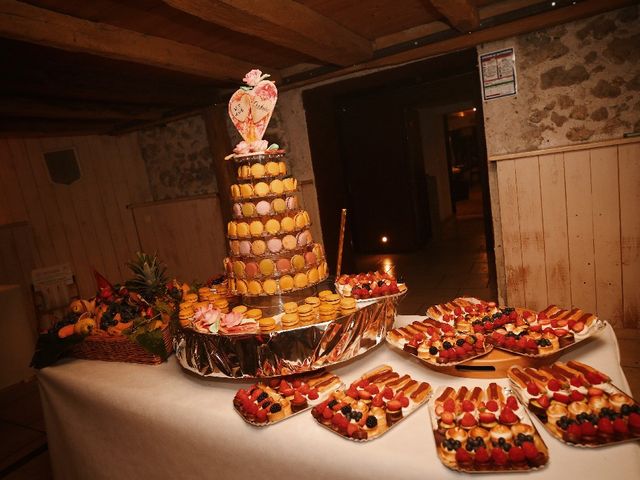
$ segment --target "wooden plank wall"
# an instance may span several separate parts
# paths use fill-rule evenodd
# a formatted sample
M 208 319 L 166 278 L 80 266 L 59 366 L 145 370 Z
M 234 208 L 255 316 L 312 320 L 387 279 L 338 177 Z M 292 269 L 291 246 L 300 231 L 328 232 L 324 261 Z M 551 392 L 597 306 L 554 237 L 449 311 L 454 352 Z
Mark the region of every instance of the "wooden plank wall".
M 56 138 L 0 139 L 0 224 L 27 222 L 31 227 L 33 242 L 31 250 L 34 268 L 49 266 L 67 262 L 71 263 L 82 295 L 89 296 L 95 294 L 95 283 L 90 269 L 94 267 L 113 282 L 118 282 L 129 276 L 125 264 L 140 248 L 131 211 L 126 208 L 131 203 L 151 201 L 151 195 L 145 168 L 135 134 L 120 136 L 89 136 Z M 71 185 L 54 184 L 49 178 L 43 152 L 70 148 L 75 149 L 82 177 Z M 19 273 L 29 278 L 31 271 Z
M 227 253 L 226 236 L 226 227 L 223 223 L 218 195 L 201 196 L 136 205 L 132 205 L 131 209 L 133 213 L 142 249 L 148 253 L 156 253 L 167 267 L 168 273 L 181 281 L 191 282 L 196 281 L 202 282 L 213 275 L 223 273 L 223 260 Z
M 505 283 L 504 300 L 510 305 L 541 309 L 552 303 L 565 307 L 575 306 L 597 314 L 619 328 L 640 328 L 640 142 L 627 140 L 561 149 L 535 154 L 511 155 L 495 159 L 500 210 L 499 224 L 494 222 L 502 237 Z

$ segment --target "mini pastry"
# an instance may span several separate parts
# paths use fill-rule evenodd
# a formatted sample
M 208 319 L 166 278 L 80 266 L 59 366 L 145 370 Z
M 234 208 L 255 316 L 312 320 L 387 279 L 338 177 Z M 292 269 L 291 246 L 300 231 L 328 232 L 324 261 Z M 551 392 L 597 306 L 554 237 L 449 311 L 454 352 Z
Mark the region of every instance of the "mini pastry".
M 242 204 L 242 215 L 245 217 L 252 217 L 256 214 L 256 209 L 253 203 L 247 202 L 249 203 L 246 203 Z
M 280 222 L 277 220 L 272 218 L 266 221 L 265 228 L 266 230 L 269 234 L 274 235 L 278 233 L 280 231 L 281 227 Z
M 399 421 L 403 418 L 402 405 L 399 400 L 389 400 L 386 404 L 386 420 L 388 425 L 390 426 Z
M 579 414 L 584 413 L 591 413 L 588 405 L 586 402 L 578 401 L 575 402 L 571 402 L 568 406 L 567 410 L 570 418 L 576 418 Z
M 230 188 L 230 193 L 232 198 L 235 199 L 240 198 L 241 196 L 240 189 L 239 185 L 235 184 L 232 184 Z
M 287 275 L 282 276 L 279 281 L 280 289 L 283 291 L 289 291 L 293 289 L 293 284 L 294 284 L 292 276 Z
M 248 238 L 250 235 L 249 225 L 245 222 L 241 222 L 237 224 L 237 236 L 241 238 Z
M 241 255 L 249 255 L 251 251 L 251 242 L 246 240 L 243 240 L 239 242 L 239 251 Z
M 275 213 L 281 213 L 283 212 L 288 208 L 287 204 L 284 200 L 280 198 L 277 198 L 273 200 L 271 205 Z
M 291 258 L 291 265 L 293 266 L 294 270 L 299 271 L 304 269 L 305 265 L 305 261 L 302 255 L 293 255 Z
M 624 394 L 622 393 L 615 393 L 609 396 L 609 401 L 612 408 L 615 412 L 620 412 L 623 405 L 633 405 L 633 400 Z
M 285 314 L 286 313 L 296 313 L 298 310 L 298 304 L 295 302 L 286 302 L 283 306 Z
M 272 295 L 276 293 L 277 291 L 277 284 L 275 280 L 271 279 L 268 279 L 263 281 L 263 289 L 266 294 Z
M 293 397 L 291 400 L 291 408 L 293 413 L 304 410 L 308 407 L 308 402 L 306 398 L 299 392 L 295 392 Z
M 320 281 L 320 277 L 319 272 L 317 268 L 313 267 L 314 268 L 309 269 L 307 273 L 308 283 L 313 284 L 317 283 Z
M 306 265 L 308 266 L 312 266 L 316 264 L 317 260 L 316 255 L 312 252 L 306 252 L 304 255 L 304 260 Z
M 299 213 L 295 215 L 294 219 L 295 225 L 297 229 L 301 229 L 307 225 L 306 218 L 304 214 L 303 213 Z
M 254 187 L 255 195 L 261 197 L 268 195 L 269 195 L 270 191 L 269 186 L 264 182 L 258 182 Z
M 256 240 L 252 242 L 251 247 L 251 251 L 253 255 L 262 255 L 265 253 L 266 249 L 266 243 L 262 240 Z
M 187 293 L 186 295 L 185 293 L 184 300 L 186 302 L 193 302 L 197 301 L 197 294 L 193 293 Z
M 256 236 L 261 236 L 264 231 L 264 226 L 262 222 L 257 220 L 251 222 L 250 227 L 249 225 L 251 235 L 255 237 Z
M 251 309 L 246 312 L 244 316 L 247 318 L 253 319 L 257 321 L 261 319 L 263 314 L 261 310 L 257 308 L 253 309 Z
M 285 413 L 282 408 L 282 405 L 278 403 L 273 403 L 270 407 L 267 415 L 269 422 L 275 422 L 280 420 L 285 417 Z
M 325 261 L 322 261 L 318 267 L 318 272 L 320 280 L 325 279 L 328 275 L 327 265 Z
M 274 179 L 276 180 L 271 181 L 270 186 L 271 193 L 278 195 L 283 193 L 284 189 L 282 180 L 278 179 Z
M 498 445 L 501 438 L 504 438 L 505 442 L 511 443 L 513 436 L 511 429 L 507 426 L 503 425 L 497 425 L 490 429 L 490 437 L 492 442 L 496 445 Z
M 312 306 L 306 304 L 302 304 L 298 309 L 298 314 L 300 322 L 304 324 L 308 324 L 312 323 L 315 319 L 313 308 Z
M 236 217 L 240 217 L 242 214 L 242 205 L 239 203 L 234 203 L 233 208 L 232 206 L 233 214 Z
M 332 291 L 328 290 L 323 290 L 318 293 L 318 297 L 320 300 L 321 301 L 325 301 L 328 295 L 332 295 L 333 293 Z
M 274 176 L 279 174 L 279 170 L 278 163 L 276 162 L 270 161 L 265 164 L 266 173 L 271 176 Z
M 462 428 L 458 427 L 454 427 L 448 429 L 445 433 L 445 438 L 447 438 L 458 441 L 463 444 L 467 439 L 469 435 L 468 431 Z
M 339 306 L 341 315 L 348 315 L 354 313 L 356 310 L 356 302 L 354 298 L 350 297 L 345 297 L 341 299 Z
M 526 424 L 522 423 L 518 423 L 518 424 L 511 426 L 511 428 L 513 435 L 517 437 L 520 434 L 533 436 L 535 434 L 535 430 L 533 426 Z
M 286 258 L 281 258 L 276 261 L 276 268 L 279 273 L 285 273 L 290 271 L 291 269 L 291 262 Z
M 594 413 L 599 414 L 603 408 L 611 408 L 611 405 L 608 399 L 605 395 L 598 395 L 596 396 L 591 396 L 588 403 L 589 407 Z
M 251 174 L 251 170 L 249 165 L 243 165 L 239 167 L 238 168 L 237 173 L 239 178 L 248 178 Z
M 296 238 L 292 235 L 285 235 L 282 240 L 283 247 L 287 250 L 293 250 L 295 249 L 297 244 L 296 242 Z
M 258 215 L 268 215 L 271 211 L 271 205 L 268 201 L 260 200 L 256 205 L 255 209 Z
M 234 261 L 233 264 L 233 271 L 234 275 L 238 278 L 244 278 L 245 274 L 245 266 L 244 262 L 240 261 Z
M 295 191 L 297 187 L 297 180 L 292 177 L 288 177 L 283 180 L 283 184 L 284 190 L 288 192 L 291 191 Z
M 310 297 L 305 298 L 305 304 L 311 305 L 316 312 L 320 304 L 320 299 L 317 297 L 312 296 Z
M 251 175 L 255 178 L 260 178 L 264 176 L 266 171 L 265 166 L 260 163 L 254 163 L 251 167 Z
M 259 266 L 260 273 L 264 276 L 270 276 L 273 274 L 275 267 L 274 262 L 270 259 L 264 259 L 260 261 Z
M 228 235 L 231 237 L 236 237 L 237 235 L 237 223 L 234 221 L 230 221 L 228 224 L 227 229 Z
M 335 308 L 331 305 L 324 303 L 319 306 L 319 318 L 322 322 L 334 320 L 336 317 L 336 312 Z
M 286 313 L 282 315 L 281 319 L 282 327 L 288 329 L 293 328 L 297 326 L 299 322 L 299 317 L 297 313 Z
M 275 321 L 273 317 L 264 317 L 259 320 L 259 323 L 260 329 L 262 333 L 266 333 L 275 330 L 276 326 L 276 325 Z
M 255 280 L 252 280 L 247 283 L 247 287 L 248 293 L 254 295 L 258 295 L 262 293 L 262 287 L 260 282 Z
M 242 198 L 249 198 L 253 196 L 254 192 L 254 190 L 251 184 L 241 184 L 240 187 L 240 193 Z
M 568 416 L 568 411 L 565 405 L 557 402 L 552 402 L 549 406 L 546 411 L 547 417 L 547 423 L 551 425 L 555 426 L 558 420 L 563 417 Z
M 231 253 L 234 255 L 239 255 L 240 253 L 240 242 L 239 242 L 236 240 L 231 240 L 229 243 Z
M 337 308 L 341 300 L 341 299 L 340 295 L 333 293 L 330 294 L 325 296 L 324 301 L 331 305 L 335 308 Z
M 246 282 L 242 280 L 235 280 L 235 290 L 240 294 L 246 294 L 248 290 Z
M 488 445 L 490 441 L 490 435 L 489 431 L 484 428 L 480 427 L 475 427 L 468 431 L 469 438 L 474 438 L 472 439 L 477 440 L 477 438 L 481 438 L 482 439 L 484 443 Z
M 287 169 L 286 164 L 284 161 L 280 161 L 279 163 L 278 161 L 278 173 L 281 175 L 286 175 L 287 173 Z
M 223 298 L 222 299 L 215 300 L 213 304 L 214 308 L 218 309 L 219 310 L 223 313 L 228 313 L 229 311 L 229 305 L 227 300 Z
M 247 278 L 251 279 L 256 277 L 258 275 L 259 269 L 258 265 L 254 262 L 247 262 L 244 267 L 244 271 Z M 242 274 L 237 276 L 242 277 Z
M 304 273 L 299 273 L 295 275 L 294 280 L 294 284 L 296 288 L 300 289 L 306 287 L 308 284 L 308 279 L 306 274 Z
M 293 210 L 298 208 L 298 202 L 297 197 L 294 195 L 286 198 L 286 208 L 290 210 Z
M 267 241 L 267 247 L 270 252 L 275 253 L 279 253 L 282 249 L 282 241 L 278 238 L 272 238 Z
M 297 236 L 297 243 L 299 246 L 303 246 L 309 243 L 310 236 L 308 230 L 307 230 L 300 232 Z
M 292 232 L 295 228 L 295 224 L 294 220 L 290 217 L 283 217 L 280 223 L 281 223 L 281 227 L 283 231 L 288 232 Z
M 248 311 L 248 308 L 246 306 L 242 305 L 235 306 L 232 310 L 233 313 L 237 313 L 243 315 Z

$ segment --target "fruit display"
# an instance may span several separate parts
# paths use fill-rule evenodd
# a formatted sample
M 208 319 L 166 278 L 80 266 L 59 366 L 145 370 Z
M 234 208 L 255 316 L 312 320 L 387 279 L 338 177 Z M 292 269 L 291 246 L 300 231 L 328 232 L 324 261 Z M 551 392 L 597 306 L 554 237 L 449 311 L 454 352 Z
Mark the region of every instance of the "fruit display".
M 382 365 L 364 374 L 345 389 L 338 389 L 325 400 L 312 409 L 312 414 L 316 421 L 333 432 L 354 441 L 365 441 L 374 439 L 382 435 L 399 422 L 408 416 L 428 400 L 431 390 L 429 383 L 414 380 L 408 375 L 399 375 L 390 366 Z
M 464 472 L 483 473 L 518 471 L 526 471 L 540 468 L 546 465 L 549 459 L 548 449 L 533 425 L 524 408 L 515 397 L 495 383 L 490 383 L 486 389 L 479 387 L 470 388 L 463 386 L 456 391 L 453 387 L 440 387 L 429 404 L 429 412 L 438 456 L 444 465 L 451 469 Z
M 404 327 L 393 329 L 387 333 L 386 340 L 392 345 L 432 365 L 439 366 L 448 366 L 455 365 L 486 354 L 494 347 L 485 342 L 484 334 L 465 333 L 457 330 L 448 323 L 427 318 L 423 320 L 414 322 Z
M 610 379 L 607 375 L 588 365 L 574 360 L 565 363 L 559 362 L 536 369 L 513 366 L 507 374 L 516 392 L 526 406 L 543 424 L 548 431 L 559 440 L 571 445 L 592 447 L 603 446 L 624 441 L 640 439 L 640 405 L 629 396 L 610 383 Z
M 358 300 L 365 300 L 399 294 L 407 290 L 405 283 L 399 283 L 395 277 L 387 273 L 375 272 L 370 272 L 353 275 L 341 275 L 336 282 L 336 289 L 339 294 L 344 297 L 352 297 Z
M 165 268 L 156 256 L 138 253 L 135 260 L 127 264 L 133 275 L 122 285 L 113 285 L 98 273 L 94 272 L 98 289 L 96 296 L 90 299 L 75 299 L 70 303 L 67 313 L 48 330 L 40 335 L 32 363 L 33 367 L 40 368 L 52 364 L 62 355 L 87 338 L 94 340 L 107 337 L 125 337 L 151 353 L 165 359 L 169 353 L 166 346 L 165 332 L 176 304 L 182 297 L 182 287 L 174 281 L 168 282 L 165 272 Z
M 238 389 L 233 401 L 234 407 L 239 414 L 249 423 L 256 426 L 267 426 L 281 421 L 304 411 L 321 402 L 336 389 L 343 385 L 341 380 L 336 376 L 328 372 L 318 372 L 307 375 L 275 378 L 258 383 L 246 389 Z

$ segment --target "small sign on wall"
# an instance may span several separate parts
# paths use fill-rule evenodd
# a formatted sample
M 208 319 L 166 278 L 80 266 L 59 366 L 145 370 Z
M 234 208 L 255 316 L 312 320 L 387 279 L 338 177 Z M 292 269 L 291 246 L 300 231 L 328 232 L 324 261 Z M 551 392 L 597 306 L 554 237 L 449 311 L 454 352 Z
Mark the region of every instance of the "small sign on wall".
M 487 53 L 479 55 L 479 61 L 483 99 L 485 101 L 502 97 L 514 95 L 517 93 L 517 86 L 515 64 L 515 57 L 514 48 L 510 47 L 502 50 Z

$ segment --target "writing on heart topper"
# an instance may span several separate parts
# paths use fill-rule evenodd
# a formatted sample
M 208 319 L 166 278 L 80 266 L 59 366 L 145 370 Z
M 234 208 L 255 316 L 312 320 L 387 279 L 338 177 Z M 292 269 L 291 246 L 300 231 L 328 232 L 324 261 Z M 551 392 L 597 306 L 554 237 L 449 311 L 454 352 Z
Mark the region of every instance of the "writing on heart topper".
M 246 74 L 242 81 L 248 86 L 240 87 L 232 96 L 229 102 L 228 110 L 231 120 L 243 139 L 233 151 L 238 154 L 264 151 L 267 150 L 267 142 L 262 139 L 275 107 L 277 100 L 277 89 L 273 81 L 267 80 L 269 74 L 263 74 L 260 70 L 254 69 Z

